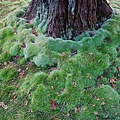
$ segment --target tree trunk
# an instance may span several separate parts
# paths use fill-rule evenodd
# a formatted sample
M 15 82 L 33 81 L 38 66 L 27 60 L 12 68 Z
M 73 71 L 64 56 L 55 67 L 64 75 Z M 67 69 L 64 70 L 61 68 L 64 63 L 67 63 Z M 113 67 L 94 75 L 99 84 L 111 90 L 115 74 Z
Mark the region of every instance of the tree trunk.
M 109 18 L 112 13 L 112 10 L 106 0 L 32 0 L 25 13 L 24 17 L 28 19 L 29 20 L 33 19 L 36 15 L 42 20 L 45 19 L 48 21 L 46 33 L 49 36 L 51 36 L 55 38 L 60 37 L 66 37 L 67 39 L 71 39 L 76 36 L 89 29 L 92 30 L 93 28 L 97 29 L 100 27 L 100 23 Z

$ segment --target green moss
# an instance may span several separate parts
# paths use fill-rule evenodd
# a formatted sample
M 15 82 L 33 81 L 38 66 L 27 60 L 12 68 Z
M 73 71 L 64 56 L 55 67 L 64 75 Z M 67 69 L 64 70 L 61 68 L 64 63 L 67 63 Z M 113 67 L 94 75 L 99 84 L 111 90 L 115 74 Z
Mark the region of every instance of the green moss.
M 117 87 L 117 91 L 119 95 L 120 93 L 120 81 L 119 79 L 116 83 Z
M 0 32 L 0 40 L 1 38 L 0 43 L 3 43 L 5 41 L 3 39 L 6 37 L 10 36 L 14 34 L 14 30 L 13 27 L 9 26 L 6 27 L 1 29 Z
M 27 59 L 26 58 L 22 58 L 21 60 L 20 58 L 20 64 L 23 65 L 27 62 Z
M 33 58 L 33 60 L 38 67 L 47 67 L 45 66 L 49 65 L 49 57 L 46 55 L 42 53 L 43 54 L 40 54 L 37 56 Z
M 117 87 L 116 91 L 110 87 L 109 78 L 113 78 L 115 76 L 119 79 L 119 73 L 118 69 L 120 66 L 119 54 L 115 49 L 120 45 L 119 41 L 120 35 L 120 26 L 119 17 L 118 13 L 117 16 L 113 15 L 112 19 L 107 20 L 102 26 L 99 30 L 93 30 L 93 37 L 90 37 L 90 32 L 88 31 L 74 38 L 75 41 L 68 40 L 64 40 L 60 38 L 55 39 L 51 37 L 47 37 L 41 34 L 46 31 L 47 23 L 46 18 L 42 21 L 37 18 L 29 24 L 25 23 L 25 21 L 21 16 L 24 12 L 25 7 L 22 7 L 18 10 L 16 10 L 9 14 L 2 22 L 2 26 L 10 25 L 15 27 L 15 35 L 12 27 L 10 28 L 12 32 L 10 34 L 7 28 L 4 28 L 0 31 L 8 31 L 6 32 L 0 33 L 1 37 L 0 37 L 2 45 L 3 45 L 0 50 L 1 54 L 0 55 L 0 59 L 3 62 L 11 59 L 11 55 L 14 56 L 19 55 L 21 60 L 16 62 L 21 65 L 20 69 L 24 68 L 28 68 L 25 73 L 26 77 L 18 80 L 18 84 L 14 86 L 18 87 L 19 87 L 16 92 L 18 96 L 16 100 L 18 101 L 14 104 L 8 100 L 7 101 L 10 107 L 7 111 L 7 119 L 39 119 L 36 117 L 41 116 L 40 119 L 46 120 L 52 116 L 59 115 L 56 117 L 60 120 L 66 119 L 85 120 L 96 120 L 98 116 L 99 120 L 107 119 L 110 120 L 114 119 L 119 120 L 120 113 L 119 112 L 120 96 L 118 95 L 119 91 L 119 80 L 116 83 Z M 18 75 L 17 71 L 13 68 L 7 68 L 0 69 L 0 78 L 2 85 L 0 85 L 3 98 L 2 99 L 6 102 L 6 96 L 11 96 L 11 92 L 15 89 L 13 86 L 9 86 L 7 81 L 14 79 Z M 32 33 L 34 26 L 39 35 L 37 37 Z M 52 104 L 57 106 L 53 109 L 51 108 Z M 28 101 L 28 106 L 23 105 Z M 29 67 L 27 62 L 31 64 Z M 22 99 L 24 103 L 20 103 Z M 14 5 L 18 5 L 15 2 Z M 12 109 L 16 108 L 15 111 Z M 11 11 L 14 7 L 10 9 Z M 106 86 L 101 86 L 103 84 Z M 17 115 L 21 114 L 21 116 Z M 8 50 L 10 53 L 9 55 Z
M 116 67 L 120 67 L 120 59 L 118 58 L 116 58 L 115 63 Z
M 116 91 L 113 90 L 110 86 L 106 85 L 95 89 L 93 89 L 86 91 L 83 92 L 84 95 L 82 99 L 83 100 L 82 105 L 80 110 L 77 114 L 77 118 L 80 119 L 89 119 L 96 120 L 96 117 L 101 120 L 106 119 L 117 119 L 119 117 L 120 113 L 119 111 L 120 107 L 119 102 L 120 102 L 120 98 Z
M 23 53 L 26 59 L 29 58 L 33 57 L 39 53 L 41 49 L 40 50 L 39 44 L 31 43 L 27 43 L 25 49 L 24 47 L 24 52 Z
M 1 70 L 0 73 L 0 80 L 4 81 L 8 81 L 15 78 L 18 74 L 16 70 L 13 68 L 5 68 Z
M 73 73 L 78 74 L 76 73 L 81 71 L 82 75 L 88 77 L 86 76 L 91 76 L 92 78 L 96 77 L 101 74 L 102 74 L 104 70 L 108 68 L 110 64 L 109 59 L 108 57 L 99 53 L 93 53 L 89 52 L 91 53 L 86 53 L 85 55 L 85 53 L 81 55 L 77 55 L 72 58 L 68 59 L 68 61 L 64 63 L 63 62 L 63 67 L 61 67 L 69 72 L 67 73 Z
M 30 107 L 33 111 L 37 111 L 35 110 L 40 111 L 47 112 L 50 110 L 50 106 L 49 102 L 50 104 L 50 99 L 46 88 L 43 84 L 39 84 L 41 85 L 38 85 L 37 90 L 36 88 L 35 92 L 32 93 L 32 95 L 31 100 L 32 98 Z M 38 95 L 39 93 L 39 97 Z
M 80 41 L 81 40 L 85 37 L 90 37 L 89 32 L 85 32 L 83 33 L 80 35 L 79 35 L 74 38 L 72 38 L 76 41 Z
M 41 21 L 38 26 L 37 31 L 40 33 L 45 33 L 47 28 L 48 22 L 48 21 L 49 20 L 45 19 Z
M 101 84 L 106 85 L 110 85 L 109 79 L 105 77 L 107 77 L 108 76 L 100 78 L 99 77 L 96 81 L 97 86 L 98 85 L 103 85 Z
M 24 40 L 24 41 L 29 43 L 30 42 L 34 43 L 36 38 L 37 37 L 33 34 L 28 34 Z
M 24 81 L 20 88 L 20 91 L 22 94 L 25 94 L 31 91 L 33 91 L 37 89 L 38 85 L 44 83 L 44 85 L 47 84 L 47 79 L 48 75 L 46 73 L 42 72 L 37 72 L 39 73 L 35 73 L 34 75 L 27 76 Z M 23 90 L 23 93 L 22 92 Z
M 6 86 L 1 90 L 0 94 L 1 92 L 0 97 L 0 98 L 4 98 L 5 96 L 12 97 L 11 92 L 12 94 L 12 91 L 16 88 L 13 86 Z
M 22 43 L 15 43 L 10 49 L 9 51 L 12 56 L 20 55 L 20 52 L 22 52 Z
M 2 62 L 6 62 L 10 60 L 11 59 L 11 55 L 9 53 L 5 52 L 6 53 L 1 53 L 0 56 L 0 61 Z
M 104 118 L 103 119 L 107 117 L 108 118 L 112 119 L 115 118 L 113 119 L 118 118 L 116 117 L 120 115 L 119 108 L 120 110 L 120 104 L 119 106 L 120 101 L 120 97 L 116 91 L 114 91 L 114 89 L 109 86 L 105 86 L 98 88 L 96 91 L 96 95 L 100 100 L 101 103 L 104 101 L 105 104 L 102 109 L 104 110 L 100 110 L 100 118 Z

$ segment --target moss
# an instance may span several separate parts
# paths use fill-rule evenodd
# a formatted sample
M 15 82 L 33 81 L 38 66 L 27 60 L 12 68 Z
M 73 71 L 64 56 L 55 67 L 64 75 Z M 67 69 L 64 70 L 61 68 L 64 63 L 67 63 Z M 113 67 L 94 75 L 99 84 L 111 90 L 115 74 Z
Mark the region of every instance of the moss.
M 36 36 L 32 34 L 30 34 L 27 36 L 25 36 L 27 37 L 23 40 L 28 43 L 30 42 L 35 43 Z
M 26 58 L 22 58 L 21 60 L 20 58 L 20 64 L 23 65 L 27 62 L 27 59 Z
M 120 45 L 119 43 L 120 33 L 119 35 L 120 28 L 119 15 L 115 16 L 104 23 L 102 27 L 98 30 L 93 31 L 93 37 L 89 37 L 91 36 L 90 30 L 74 38 L 75 41 L 68 40 L 64 40 L 60 38 L 55 39 L 41 34 L 45 32 L 47 26 L 47 22 L 45 18 L 43 22 L 36 18 L 34 21 L 29 24 L 27 24 L 23 18 L 19 18 L 23 13 L 25 8 L 26 7 L 22 8 L 13 12 L 3 20 L 3 26 L 10 25 L 14 26 L 16 35 L 14 33 L 14 28 L 11 34 L 6 33 L 4 34 L 2 33 L 1 43 L 3 43 L 1 49 L 0 60 L 8 62 L 7 60 L 10 60 L 11 56 L 21 55 L 20 60 L 16 63 L 21 65 L 20 69 L 27 67 L 29 68 L 26 72 L 26 77 L 19 80 L 17 85 L 20 86 L 16 92 L 18 96 L 16 105 L 11 102 L 7 101 L 10 107 L 7 111 L 7 119 L 39 119 L 36 117 L 41 116 L 40 119 L 47 119 L 58 114 L 57 118 L 61 120 L 63 119 L 88 120 L 88 119 L 93 120 L 99 119 L 100 120 L 107 119 L 109 120 L 114 119 L 118 120 L 120 115 L 119 110 L 119 104 L 120 96 L 118 95 L 119 91 L 119 80 L 115 82 L 117 87 L 116 91 L 110 87 L 109 78 L 116 76 L 118 79 L 119 73 L 118 69 L 120 66 L 119 54 L 115 49 Z M 5 96 L 10 96 L 12 91 L 14 87 L 8 85 L 7 81 L 14 79 L 14 77 L 17 77 L 17 71 L 12 68 L 7 67 L 0 70 L 0 78 L 2 85 L 0 85 L 2 92 L 3 98 L 2 98 L 5 102 L 6 100 Z M 35 28 L 38 33 L 37 37 L 33 34 L 32 28 Z M 28 99 L 28 106 L 23 105 Z M 19 101 L 23 100 L 23 104 L 19 105 Z M 51 108 L 52 105 L 55 105 L 54 109 Z M 31 63 L 29 67 L 27 62 Z M 16 107 L 15 111 L 12 110 Z M 101 86 L 103 84 L 106 86 Z M 10 51 L 10 54 L 7 52 Z M 7 28 L 3 28 L 3 30 Z M 3 87 L 3 83 L 5 84 Z M 21 116 L 19 117 L 19 113 Z
M 38 54 L 41 50 L 38 44 L 32 43 L 27 43 L 25 48 L 24 49 L 23 53 L 26 59 L 29 58 L 33 57 Z
M 106 118 L 106 117 L 111 119 L 115 118 L 114 119 L 118 116 L 120 115 L 119 108 L 120 110 L 120 104 L 119 106 L 120 98 L 120 97 L 116 91 L 113 91 L 115 90 L 111 88 L 111 87 L 107 85 L 102 87 L 101 87 L 96 90 L 96 94 L 99 99 L 100 99 L 101 103 L 104 101 L 105 105 L 104 104 L 103 109 L 104 110 L 100 111 L 100 118 Z
M 104 76 L 100 77 L 96 80 L 96 86 L 104 84 L 102 85 L 110 85 L 110 83 L 108 79 L 109 78 L 105 78 L 108 76 L 102 77 Z
M 0 94 L 1 92 L 0 97 L 0 98 L 4 98 L 5 96 L 12 97 L 12 94 L 11 94 L 15 88 L 14 86 L 6 86 L 1 90 Z
M 20 21 L 19 20 L 18 16 L 19 17 L 22 16 L 24 13 L 24 11 L 22 7 L 20 8 L 19 6 L 15 11 L 13 7 L 12 10 L 13 8 L 13 12 L 9 13 L 4 19 L 5 24 L 8 26 L 11 25 L 9 26 L 14 26 L 15 25 L 16 27 L 16 22 Z
M 11 60 L 11 55 L 9 53 L 5 52 L 6 53 L 1 53 L 0 56 L 0 61 L 2 62 L 6 62 L 10 60 Z
M 13 68 L 5 68 L 1 70 L 0 73 L 0 80 L 4 81 L 8 81 L 15 78 L 18 74 L 16 70 Z
M 62 68 L 68 71 L 68 73 L 73 73 L 78 74 L 76 73 L 81 71 L 82 75 L 88 77 L 86 76 L 91 76 L 92 78 L 96 77 L 101 74 L 102 74 L 104 70 L 108 68 L 110 64 L 109 59 L 108 57 L 103 55 L 99 53 L 90 53 L 92 52 L 84 54 L 74 56 L 74 57 L 70 59 L 69 58 L 67 62 L 63 63 L 63 64 Z
M 0 31 L 0 35 L 1 43 L 5 42 L 4 41 L 4 39 L 2 42 L 2 38 L 3 39 L 6 37 L 10 36 L 14 34 L 14 30 L 13 27 L 9 26 L 6 27 L 1 29 Z
M 22 43 L 15 43 L 10 49 L 9 51 L 12 56 L 20 55 L 20 52 L 22 52 L 21 47 L 22 49 Z
M 45 86 L 47 83 L 47 79 L 48 75 L 46 73 L 42 72 L 38 72 L 33 75 L 27 76 L 24 81 L 20 88 L 20 90 L 21 94 L 25 94 L 31 92 L 29 91 L 33 91 L 37 89 L 38 85 L 44 83 Z
M 117 34 L 118 30 L 119 32 L 119 28 L 118 24 L 120 24 L 120 22 L 114 19 L 109 19 L 102 27 L 103 29 L 107 29 L 109 31 L 113 34 Z M 112 27 L 111 25 L 112 23 Z
M 83 100 L 82 105 L 80 110 L 77 114 L 77 118 L 80 119 L 89 119 L 96 120 L 96 118 L 101 119 L 99 120 L 106 119 L 115 119 L 119 117 L 120 113 L 120 112 L 118 112 L 120 108 L 119 102 L 120 100 L 120 98 L 116 91 L 113 90 L 110 86 L 106 85 L 104 86 L 102 86 L 95 89 L 88 90 L 83 92 L 84 95 L 82 99 Z
M 45 33 L 47 28 L 48 22 L 48 21 L 49 20 L 45 19 L 41 21 L 38 26 L 37 31 L 40 33 Z
M 116 67 L 120 67 L 120 59 L 118 58 L 117 57 L 115 61 Z
M 50 99 L 46 88 L 43 84 L 42 84 L 38 85 L 38 86 L 35 92 L 32 93 L 32 98 L 30 107 L 33 111 L 37 111 L 35 110 L 39 111 L 48 112 L 50 108 L 50 104 L 48 103 L 50 103 Z M 38 95 L 39 93 L 39 97 Z
M 120 94 L 120 81 L 119 79 L 116 83 L 117 89 L 118 94 Z
M 82 33 L 82 34 L 77 36 L 74 38 L 72 38 L 76 41 L 79 41 L 83 39 L 85 37 L 90 37 L 88 30 L 87 32 Z
M 40 54 L 37 56 L 33 58 L 33 60 L 38 67 L 47 67 L 45 66 L 49 65 L 49 57 L 46 55 L 42 53 L 43 54 Z

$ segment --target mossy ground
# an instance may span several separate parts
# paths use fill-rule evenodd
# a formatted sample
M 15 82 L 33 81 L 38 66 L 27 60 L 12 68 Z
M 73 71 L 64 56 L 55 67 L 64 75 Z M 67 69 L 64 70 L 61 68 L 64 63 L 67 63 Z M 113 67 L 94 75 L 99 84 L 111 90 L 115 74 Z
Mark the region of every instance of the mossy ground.
M 9 14 L 4 18 L 0 20 L 0 79 L 0 120 L 69 120 L 120 120 L 120 1 L 118 0 L 114 1 L 110 1 L 111 6 L 114 7 L 114 13 L 111 18 L 104 23 L 100 29 L 96 31 L 92 31 L 93 37 L 90 36 L 91 31 L 88 31 L 74 38 L 74 41 L 68 40 L 64 40 L 60 38 L 54 39 L 51 37 L 46 37 L 43 33 L 46 27 L 40 24 L 37 18 L 28 25 L 23 18 L 20 18 L 24 12 L 26 6 L 18 7 L 26 2 L 21 0 L 22 1 L 15 1 L 11 4 L 7 1 L 3 2 L 0 2 L 2 6 L 2 16 L 7 7 L 10 5 L 14 5 Z M 18 8 L 12 12 L 11 12 L 14 8 Z

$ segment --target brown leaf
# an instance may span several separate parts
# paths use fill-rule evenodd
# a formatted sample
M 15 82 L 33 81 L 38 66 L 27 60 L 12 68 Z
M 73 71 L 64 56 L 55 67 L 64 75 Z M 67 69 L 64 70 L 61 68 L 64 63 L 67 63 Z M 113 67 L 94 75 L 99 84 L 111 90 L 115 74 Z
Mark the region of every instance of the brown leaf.
M 56 109 L 57 105 L 56 100 L 51 100 L 50 105 L 51 103 L 51 107 L 49 107 L 53 110 Z
M 94 115 L 98 115 L 98 112 L 96 111 L 95 110 Z
M 86 112 L 86 108 L 84 108 L 84 112 Z
M 118 67 L 118 71 L 120 71 L 120 67 Z
M 28 104 L 28 100 L 26 100 L 25 105 L 26 107 Z
M 102 102 L 101 105 L 105 105 L 105 102 Z
M 111 106 L 111 108 L 115 108 L 115 106 Z

